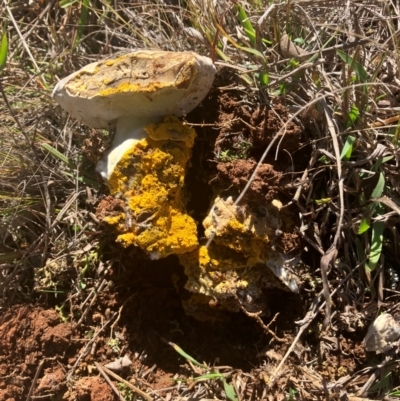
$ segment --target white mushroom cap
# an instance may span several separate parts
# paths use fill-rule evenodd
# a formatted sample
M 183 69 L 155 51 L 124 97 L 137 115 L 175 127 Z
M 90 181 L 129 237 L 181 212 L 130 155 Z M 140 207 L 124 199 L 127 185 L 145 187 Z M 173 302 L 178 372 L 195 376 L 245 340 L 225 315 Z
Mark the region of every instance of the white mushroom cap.
M 97 169 L 104 178 L 109 178 L 118 162 L 125 152 L 146 136 L 143 127 L 168 115 L 182 116 L 194 109 L 204 98 L 212 86 L 216 70 L 212 60 L 192 52 L 173 52 L 142 50 L 122 55 L 115 59 L 109 59 L 90 64 L 60 81 L 53 90 L 53 98 L 67 111 L 87 125 L 94 128 L 116 128 L 116 134 L 111 148 L 99 163 Z
M 141 50 L 133 53 L 125 54 L 115 59 L 108 59 L 90 64 L 60 81 L 53 90 L 53 98 L 67 111 L 73 116 L 89 126 L 95 128 L 113 128 L 120 117 L 136 116 L 142 119 L 152 122 L 160 117 L 172 114 L 178 116 L 182 116 L 194 109 L 202 100 L 210 90 L 216 71 L 211 59 L 198 55 L 193 52 L 173 52 Z

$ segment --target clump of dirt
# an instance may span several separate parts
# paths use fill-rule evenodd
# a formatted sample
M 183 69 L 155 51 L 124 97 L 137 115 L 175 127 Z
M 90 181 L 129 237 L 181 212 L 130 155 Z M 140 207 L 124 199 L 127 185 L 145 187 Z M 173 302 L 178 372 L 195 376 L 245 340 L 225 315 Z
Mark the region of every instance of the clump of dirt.
M 249 202 L 254 202 L 260 204 L 270 203 L 277 195 L 279 193 L 280 183 L 283 177 L 282 173 L 274 170 L 272 165 L 268 164 L 263 164 L 260 167 L 246 194 L 245 200 Z M 240 194 L 246 185 L 257 164 L 254 160 L 246 160 L 240 159 L 230 162 L 217 164 L 218 176 L 219 183 L 222 188 L 228 188 L 225 190 L 231 192 L 236 191 L 236 196 Z
M 112 134 L 104 135 L 99 135 L 99 130 L 89 129 L 87 134 L 85 135 L 85 139 L 83 140 L 82 153 L 87 160 L 96 165 L 101 157 L 105 152 L 111 145 L 113 136 Z
M 103 379 L 99 377 L 83 377 L 75 382 L 73 390 L 70 391 L 69 398 L 70 400 L 83 401 L 112 401 L 116 400 L 116 397 L 108 383 L 106 383 Z
M 66 364 L 69 357 L 76 354 L 77 349 L 72 340 L 73 336 L 72 323 L 60 323 L 60 317 L 55 310 L 46 310 L 40 307 L 34 307 L 30 305 L 15 306 L 3 313 L 0 319 L 0 347 L 1 351 L 0 362 L 0 399 L 21 399 L 31 385 L 31 381 L 40 363 L 44 362 L 45 375 L 39 381 L 37 391 L 41 394 L 49 392 L 57 394 L 65 385 L 65 375 L 60 369 L 58 363 Z
M 104 221 L 105 217 L 111 217 L 118 216 L 125 211 L 125 206 L 124 202 L 120 199 L 116 198 L 112 196 L 105 196 L 99 203 L 96 210 L 96 216 L 100 221 Z
M 223 93 L 220 97 L 221 112 L 219 116 L 219 124 L 221 128 L 216 143 L 216 149 L 222 151 L 225 149 L 238 149 L 243 148 L 243 143 L 247 141 L 252 148 L 266 147 L 288 120 L 288 112 L 282 101 L 279 97 L 272 99 L 270 104 L 260 104 L 259 100 L 248 95 L 244 95 L 237 90 L 227 93 Z M 298 149 L 302 135 L 302 129 L 293 122 L 289 122 L 286 126 L 284 133 L 279 134 L 281 138 L 279 146 L 281 151 L 285 151 L 292 152 Z
M 199 205 L 200 199 L 192 199 L 190 204 L 195 214 L 200 209 L 203 218 L 208 206 L 204 195 L 207 194 L 209 201 L 216 195 L 237 197 L 247 183 L 265 149 L 290 117 L 282 98 L 260 101 L 258 93 L 249 90 L 232 71 L 224 68 L 217 73 L 214 86 L 201 106 L 188 115 L 187 120 L 195 126 L 198 136 L 192 158 L 192 167 L 188 173 L 187 183 L 190 194 L 193 188 L 195 193 L 202 191 L 203 196 L 201 200 L 203 207 Z M 243 201 L 245 203 L 255 203 L 261 205 L 278 199 L 285 203 L 292 199 L 294 193 L 289 184 L 296 179 L 308 163 L 310 151 L 307 147 L 302 148 L 305 141 L 302 127 L 290 121 L 259 169 Z

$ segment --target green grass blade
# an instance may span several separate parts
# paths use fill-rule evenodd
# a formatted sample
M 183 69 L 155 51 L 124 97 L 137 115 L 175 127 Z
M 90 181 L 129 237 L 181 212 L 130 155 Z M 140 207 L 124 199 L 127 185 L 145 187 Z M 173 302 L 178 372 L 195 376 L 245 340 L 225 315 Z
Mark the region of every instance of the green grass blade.
M 266 71 L 259 73 L 258 76 L 259 83 L 261 87 L 267 86 L 269 83 L 269 75 Z
M 242 26 L 250 42 L 252 47 L 255 47 L 256 43 L 256 33 L 247 14 L 244 9 L 244 8 L 239 5 L 236 5 L 235 8 L 238 13 L 238 19 Z
M 8 52 L 8 43 L 7 32 L 4 32 L 1 39 L 0 48 L 0 74 L 6 64 Z
M 223 377 L 224 376 L 220 373 L 210 373 L 208 374 L 207 374 L 195 377 L 191 380 L 199 381 L 200 380 L 205 380 L 222 379 Z
M 346 123 L 347 128 L 351 127 L 355 127 L 354 126 L 358 119 L 360 113 L 359 110 L 355 104 L 354 103 L 351 107 L 351 109 L 348 115 L 348 120 Z
M 360 223 L 358 230 L 358 234 L 362 234 L 368 230 L 370 228 L 370 224 L 369 219 L 365 218 L 363 218 Z
M 207 366 L 203 364 L 202 364 L 189 355 L 182 349 L 177 345 L 175 343 L 169 342 L 167 343 L 177 352 L 183 357 L 195 365 L 203 368 L 207 368 Z
M 74 47 L 78 46 L 82 38 L 84 29 L 86 25 L 88 12 L 89 5 L 90 1 L 88 0 L 82 0 L 81 11 L 80 17 L 78 23 L 77 35 L 75 41 Z
M 265 60 L 265 58 L 263 54 L 257 50 L 256 49 L 240 46 L 239 45 L 239 49 L 252 54 L 257 56 L 258 57 L 263 60 Z
M 371 195 L 371 198 L 378 198 L 382 196 L 385 186 L 385 178 L 383 173 L 381 172 L 377 183 Z
M 371 249 L 368 262 L 367 263 L 367 268 L 371 271 L 373 271 L 379 261 L 381 255 L 383 242 L 383 234 L 385 222 L 381 221 L 377 221 L 373 223 L 372 228 L 371 245 Z
M 99 186 L 98 182 L 88 177 L 84 176 L 80 176 L 76 177 L 76 174 L 70 173 L 67 171 L 63 171 L 63 174 L 66 176 L 76 180 L 86 185 L 88 185 L 94 188 L 98 188 Z
M 235 47 L 240 50 L 255 55 L 260 58 L 264 63 L 265 61 L 265 56 L 261 52 L 257 50 L 252 48 L 246 47 L 240 45 L 224 30 L 222 26 L 217 24 L 217 27 L 222 35 L 224 35 L 227 40 Z
M 223 376 L 221 379 L 223 383 L 225 393 L 227 398 L 231 401 L 238 401 L 238 398 L 235 390 L 233 386 L 227 383 L 226 379 Z
M 366 83 L 367 81 L 367 73 L 363 65 L 358 62 L 350 56 L 344 52 L 340 50 L 336 50 L 337 53 L 340 58 L 350 67 L 354 70 L 357 76 L 361 83 Z
M 46 143 L 42 143 L 41 146 L 55 157 L 57 158 L 69 166 L 72 164 L 68 158 L 56 149 L 50 145 Z
M 353 136 L 349 135 L 346 140 L 345 144 L 343 148 L 340 156 L 341 160 L 343 160 L 348 161 L 351 157 L 353 150 L 353 146 L 355 142 L 356 138 Z

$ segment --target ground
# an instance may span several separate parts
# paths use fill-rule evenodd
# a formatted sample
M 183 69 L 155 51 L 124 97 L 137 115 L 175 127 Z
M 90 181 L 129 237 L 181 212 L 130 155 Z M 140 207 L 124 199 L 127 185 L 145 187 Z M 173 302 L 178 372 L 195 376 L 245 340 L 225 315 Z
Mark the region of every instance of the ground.
M 201 2 L 144 1 L 139 4 L 115 2 L 115 10 L 104 1 L 52 2 L 53 9 L 40 0 L 0 7 L 8 22 L 9 54 L 3 70 L 0 46 L 0 119 L 0 157 L 0 400 L 118 400 L 117 391 L 127 400 L 343 400 L 394 399 L 399 396 L 398 343 L 385 354 L 366 351 L 364 340 L 370 322 L 383 311 L 392 313 L 397 334 L 399 320 L 399 204 L 398 49 L 394 39 L 398 21 L 397 5 L 363 2 L 325 7 L 324 2 L 290 2 L 274 5 L 243 1 L 243 7 L 222 1 L 203 9 Z M 216 195 L 237 200 L 251 179 L 239 207 L 265 217 L 274 201 L 280 204 L 273 249 L 296 261 L 289 272 L 299 286 L 297 292 L 264 277 L 260 299 L 255 303 L 237 294 L 222 309 L 216 300 L 189 293 L 184 268 L 176 255 L 152 261 L 137 246 L 124 247 L 115 241 L 118 234 L 102 221 L 124 209 L 122 200 L 113 196 L 94 167 L 111 142 L 112 133 L 89 128 L 68 116 L 50 97 L 56 81 L 89 62 L 137 47 L 157 47 L 167 50 L 195 50 L 214 59 L 218 71 L 211 91 L 199 106 L 181 120 L 197 133 L 185 179 L 186 212 L 196 221 L 200 244 L 206 243 L 203 222 Z M 284 40 L 290 40 L 308 51 L 320 51 L 315 58 L 300 58 L 281 47 Z M 109 372 L 107 365 L 128 358 L 127 366 Z M 324 254 L 332 257 L 325 270 L 322 261 Z M 273 145 L 261 164 L 257 167 L 271 141 Z M 16 20 L 25 37 L 16 36 Z M 192 313 L 192 305 L 204 305 Z
M 155 397 L 178 396 L 178 391 L 170 393 L 178 378 L 193 374 L 186 363 L 167 342 L 175 343 L 197 360 L 206 362 L 210 366 L 224 366 L 233 378 L 240 372 L 252 372 L 252 380 L 257 380 L 252 391 L 248 383 L 242 391 L 245 398 L 250 391 L 262 394 L 271 374 L 268 370 L 257 376 L 258 366 L 272 366 L 281 359 L 293 341 L 298 329 L 295 323 L 305 315 L 307 302 L 314 291 L 303 277 L 301 294 L 296 294 L 276 289 L 265 293 L 271 313 L 266 323 L 274 317 L 269 334 L 249 315 L 222 312 L 202 322 L 188 316 L 182 306 L 189 294 L 183 287 L 186 278 L 177 258 L 173 256 L 152 262 L 135 247 L 124 249 L 116 243 L 114 234 L 100 232 L 98 236 L 102 248 L 101 259 L 108 262 L 108 270 L 99 273 L 105 283 L 81 324 L 76 324 L 88 304 L 81 308 L 85 292 L 80 291 L 57 294 L 45 293 L 32 302 L 14 306 L 1 315 L 1 347 L 4 351 L 0 364 L 4 383 L 1 389 L 3 397 L 16 400 L 26 396 L 37 369 L 42 366 L 32 396 L 52 395 L 55 399 L 82 400 L 116 400 L 111 389 L 95 371 L 95 362 L 106 364 L 126 354 L 134 364 L 120 374 L 124 377 L 131 377 L 132 383 L 146 391 L 150 389 Z M 222 92 L 219 88 L 233 79 L 226 77 L 228 71 L 222 70 L 217 77 L 216 85 L 200 107 L 185 119 L 196 127 L 198 135 L 187 180 L 188 191 L 191 196 L 188 207 L 196 221 L 202 222 L 214 192 L 234 194 L 242 190 L 255 166 L 255 158 L 263 149 L 268 139 L 280 126 L 278 115 L 284 122 L 288 113 L 281 100 L 275 98 L 273 106 L 266 105 L 250 114 L 240 103 L 237 88 Z M 366 357 L 363 345 L 363 330 L 329 337 L 323 349 L 312 325 L 287 363 L 299 369 L 317 359 L 322 379 L 334 381 L 351 374 L 365 365 Z M 248 192 L 248 202 L 270 202 L 275 198 L 287 203 L 294 194 L 290 185 L 294 172 L 304 169 L 308 156 L 302 147 L 304 137 L 300 127 L 292 123 L 282 143 L 277 164 L 271 157 L 260 169 Z M 298 223 L 288 208 L 278 246 L 286 252 L 301 250 L 297 231 Z M 102 331 L 88 353 L 76 367 L 72 381 L 67 382 L 66 377 L 77 362 L 89 340 L 108 321 L 108 327 Z M 105 195 L 97 211 L 98 219 L 119 207 L 116 199 Z M 298 383 L 283 370 L 277 383 L 282 382 L 287 393 L 291 387 L 298 388 Z M 67 274 L 68 266 L 59 267 L 48 274 Z M 234 152 L 242 152 L 243 143 L 247 144 L 245 161 Z M 87 285 L 98 276 L 94 271 L 88 272 Z M 230 150 L 229 160 L 220 160 L 225 148 Z M 234 84 L 239 85 L 236 76 Z M 269 110 L 274 107 L 276 114 Z

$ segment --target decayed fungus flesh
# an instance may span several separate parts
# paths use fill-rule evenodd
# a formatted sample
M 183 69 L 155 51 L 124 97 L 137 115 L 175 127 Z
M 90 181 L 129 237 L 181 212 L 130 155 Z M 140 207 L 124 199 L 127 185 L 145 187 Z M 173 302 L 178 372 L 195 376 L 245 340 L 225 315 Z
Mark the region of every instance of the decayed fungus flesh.
M 231 311 L 238 311 L 239 307 L 234 297 L 238 296 L 248 310 L 266 310 L 266 305 L 262 305 L 262 290 L 271 287 L 289 291 L 297 292 L 297 284 L 294 277 L 290 275 L 286 267 L 288 259 L 285 255 L 275 250 L 273 244 L 276 237 L 276 231 L 280 226 L 279 211 L 282 205 L 279 201 L 275 200 L 267 207 L 266 213 L 262 216 L 256 213 L 245 206 L 235 206 L 232 197 L 225 199 L 217 197 L 203 223 L 206 239 L 215 233 L 215 238 L 209 247 L 200 246 L 191 252 L 180 255 L 180 260 L 185 269 L 185 273 L 188 277 L 186 288 L 193 293 L 197 294 L 192 300 L 185 301 L 184 305 L 187 312 L 197 317 L 202 313 L 202 303 L 216 305 Z

